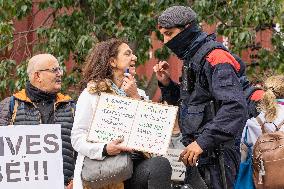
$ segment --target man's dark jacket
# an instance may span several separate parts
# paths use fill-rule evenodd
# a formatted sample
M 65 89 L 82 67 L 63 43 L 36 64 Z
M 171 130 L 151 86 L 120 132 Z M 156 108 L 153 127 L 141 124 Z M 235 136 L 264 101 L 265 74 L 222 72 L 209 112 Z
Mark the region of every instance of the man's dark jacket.
M 71 98 L 60 93 L 57 93 L 54 105 L 54 110 L 52 115 L 53 119 L 52 123 L 61 125 L 62 148 L 64 180 L 65 186 L 72 180 L 75 166 L 75 156 L 74 151 L 72 147 L 70 137 L 73 124 L 74 116 L 74 112 L 75 104 Z M 10 112 L 10 97 L 9 97 L 0 102 L 0 126 L 3 126 L 11 124 L 14 125 L 37 125 L 42 123 L 42 120 L 40 112 L 35 103 L 30 100 L 26 93 L 24 89 L 19 92 L 13 95 L 15 99 L 14 103 L 17 107 L 16 113 L 12 119 L 12 112 Z M 12 111 L 14 111 L 14 107 L 12 107 Z
M 185 92 L 182 80 L 180 85 L 171 81 L 169 85 L 165 87 L 159 83 L 162 93 L 162 99 L 171 104 L 180 105 L 180 125 L 183 136 L 182 142 L 186 146 L 194 140 L 198 143 L 203 150 L 206 150 L 217 147 L 219 144 L 231 141 L 237 141 L 241 136 L 242 131 L 247 119 L 247 104 L 244 95 L 243 88 L 238 77 L 238 73 L 242 68 L 238 61 L 227 51 L 223 49 L 214 49 L 209 54 L 204 57 L 202 61 L 193 65 L 189 65 L 188 76 L 188 88 Z M 184 67 L 199 49 L 207 42 L 215 39 L 213 35 L 208 35 L 200 31 L 198 27 L 195 25 L 184 30 L 166 44 L 180 59 L 184 60 Z M 201 69 L 196 69 L 196 65 L 200 65 Z

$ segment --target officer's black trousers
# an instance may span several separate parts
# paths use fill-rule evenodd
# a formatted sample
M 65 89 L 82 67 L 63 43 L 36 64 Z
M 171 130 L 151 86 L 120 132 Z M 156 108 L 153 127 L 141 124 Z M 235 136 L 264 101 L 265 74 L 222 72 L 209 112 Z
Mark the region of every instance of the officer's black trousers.
M 198 169 L 201 176 L 207 184 L 208 188 L 209 189 L 224 189 L 219 161 L 219 157 L 216 159 L 201 165 L 198 165 Z M 227 186 L 228 189 L 233 189 L 234 185 L 237 175 L 239 167 L 240 161 L 240 152 L 238 147 L 236 146 L 237 147 L 226 148 L 225 146 L 224 151 L 224 156 L 223 154 L 224 160 L 225 172 L 226 176 Z M 187 171 L 185 177 L 185 183 L 187 184 L 191 184 L 192 180 L 190 177 L 190 172 L 192 168 L 188 166 Z

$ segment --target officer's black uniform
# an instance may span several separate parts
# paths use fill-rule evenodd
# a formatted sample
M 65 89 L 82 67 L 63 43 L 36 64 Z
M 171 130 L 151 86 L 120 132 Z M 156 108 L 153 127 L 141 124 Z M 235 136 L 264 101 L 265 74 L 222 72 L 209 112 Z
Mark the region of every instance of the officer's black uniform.
M 192 62 L 190 61 L 202 48 L 207 42 L 215 41 L 215 36 L 201 32 L 196 23 L 191 26 L 185 29 L 166 44 L 180 59 L 184 60 L 182 79 L 180 85 L 171 81 L 168 86 L 163 86 L 159 83 L 160 88 L 162 92 L 162 99 L 168 102 L 169 104 L 180 105 L 180 125 L 183 137 L 182 142 L 186 146 L 195 140 L 204 151 L 199 160 L 198 168 L 205 181 L 214 189 L 224 188 L 222 185 L 222 180 L 219 162 L 220 153 L 225 153 L 223 155 L 226 173 L 226 180 L 228 188 L 233 188 L 233 186 L 239 165 L 240 160 L 239 141 L 242 131 L 247 119 L 247 105 L 244 94 L 242 85 L 240 83 L 239 72 L 243 69 L 239 63 L 222 45 L 209 53 L 199 62 Z M 187 173 L 187 177 L 185 181 L 189 183 L 190 168 L 189 166 Z

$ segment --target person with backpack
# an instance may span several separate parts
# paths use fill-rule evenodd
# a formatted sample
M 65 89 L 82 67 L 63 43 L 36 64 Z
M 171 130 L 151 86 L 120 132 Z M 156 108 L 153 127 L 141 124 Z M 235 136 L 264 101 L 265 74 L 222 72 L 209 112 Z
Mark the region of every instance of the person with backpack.
M 262 133 L 260 125 L 258 122 L 259 118 L 260 120 L 261 122 L 265 123 L 265 129 L 270 132 L 275 131 L 275 125 L 279 124 L 284 118 L 284 76 L 282 75 L 278 75 L 276 76 L 272 76 L 266 79 L 264 83 L 264 93 L 262 96 L 262 98 L 259 103 L 259 108 L 260 114 L 257 116 L 258 118 L 252 118 L 247 121 L 248 133 L 248 143 L 255 145 L 256 141 L 258 138 Z M 245 131 L 245 130 L 244 130 L 243 135 L 244 137 Z M 281 130 L 283 130 L 284 128 L 283 126 Z
M 241 161 L 236 181 L 234 185 L 234 189 L 255 189 L 254 183 L 253 180 L 253 167 L 252 156 L 253 144 L 250 139 L 251 139 L 251 136 L 248 136 L 249 134 L 248 126 L 251 122 L 253 120 L 260 114 L 260 110 L 257 107 L 261 101 L 263 97 L 264 92 L 261 88 L 257 87 L 250 97 L 250 100 L 248 106 L 250 107 L 248 108 L 250 111 L 252 106 L 253 108 L 250 115 L 250 119 L 248 119 L 245 127 L 243 131 L 240 145 L 241 157 Z
M 247 143 L 252 146 L 253 150 L 253 176 L 254 184 L 257 189 L 267 188 L 272 189 L 284 188 L 284 181 L 278 176 L 284 174 L 284 152 L 282 147 L 284 146 L 284 79 L 284 75 L 277 75 L 269 77 L 265 80 L 264 85 L 264 93 L 262 98 L 259 103 L 259 108 L 260 114 L 256 118 L 252 118 L 247 121 L 246 129 L 243 132 L 243 138 L 246 136 Z
M 71 97 L 58 93 L 61 89 L 61 78 L 63 74 L 63 71 L 55 57 L 50 54 L 39 54 L 32 57 L 28 62 L 27 71 L 29 79 L 25 88 L 0 102 L 0 126 L 15 125 L 27 125 L 50 124 L 60 124 L 61 126 L 62 147 L 63 163 L 63 169 L 65 189 L 72 189 L 73 174 L 75 166 L 75 152 L 71 144 L 71 139 L 70 137 L 74 118 L 75 104 Z
M 180 159 L 187 167 L 185 182 L 192 186 L 192 188 L 209 188 L 220 189 L 233 188 L 237 173 L 240 161 L 240 148 L 239 148 L 242 131 L 248 118 L 247 106 L 247 102 L 244 91 L 245 87 L 250 88 L 244 72 L 244 64 L 240 64 L 240 59 L 234 55 L 221 43 L 217 42 L 214 34 L 208 35 L 199 28 L 197 21 L 197 15 L 190 7 L 180 6 L 172 6 L 165 10 L 158 18 L 158 29 L 163 36 L 165 45 L 177 55 L 183 62 L 181 83 L 177 84 L 170 79 L 169 68 L 170 65 L 165 61 L 161 61 L 153 67 L 156 74 L 162 94 L 162 100 L 174 105 L 179 105 L 180 109 L 179 119 L 182 135 L 182 141 L 185 147 L 180 155 Z M 206 184 L 200 182 L 191 175 L 196 174 L 196 165 L 202 178 Z

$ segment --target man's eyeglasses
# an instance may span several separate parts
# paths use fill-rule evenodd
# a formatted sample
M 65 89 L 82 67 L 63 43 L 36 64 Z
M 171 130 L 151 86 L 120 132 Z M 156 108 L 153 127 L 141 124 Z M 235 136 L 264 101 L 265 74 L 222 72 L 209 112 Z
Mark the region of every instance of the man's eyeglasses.
M 39 71 L 46 71 L 57 74 L 62 74 L 63 73 L 63 69 L 60 67 L 55 67 L 50 69 L 46 69 L 38 70 Z

